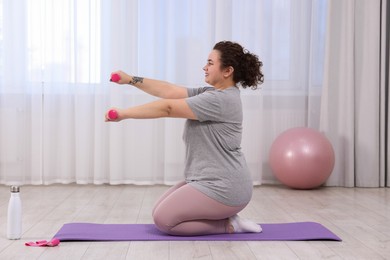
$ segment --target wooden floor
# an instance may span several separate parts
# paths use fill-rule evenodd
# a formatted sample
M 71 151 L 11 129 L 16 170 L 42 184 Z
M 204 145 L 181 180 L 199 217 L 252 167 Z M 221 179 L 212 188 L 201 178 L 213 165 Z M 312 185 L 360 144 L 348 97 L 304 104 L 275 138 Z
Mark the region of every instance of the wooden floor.
M 48 186 L 23 186 L 21 192 L 23 207 L 23 235 L 21 240 L 12 241 L 5 238 L 6 228 L 7 208 L 9 197 L 9 187 L 0 186 L 0 259 L 59 259 L 105 259 L 179 259 L 299 259 L 390 259 L 390 189 L 358 188 L 322 188 L 317 190 L 305 191 L 292 190 L 281 186 L 260 186 L 255 188 L 252 202 L 240 215 L 261 223 L 269 223 L 307 221 L 313 221 L 321 223 L 342 238 L 343 242 L 317 241 L 305 242 L 299 241 L 293 242 L 166 242 L 63 242 L 58 247 L 48 248 L 27 247 L 23 244 L 29 241 L 48 240 L 57 232 L 64 223 L 73 222 L 118 223 L 152 223 L 151 212 L 154 202 L 168 187 L 164 186 L 102 185 L 52 185 Z

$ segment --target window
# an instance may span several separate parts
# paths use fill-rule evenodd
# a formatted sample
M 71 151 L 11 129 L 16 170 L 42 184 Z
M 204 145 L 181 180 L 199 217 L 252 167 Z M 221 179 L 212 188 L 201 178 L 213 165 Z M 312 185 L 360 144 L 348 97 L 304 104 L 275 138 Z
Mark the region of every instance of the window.
M 264 73 L 268 89 L 287 91 L 303 90 L 309 86 L 321 87 L 322 81 L 326 10 L 326 0 L 302 1 L 279 0 L 211 1 L 206 0 L 132 1 L 119 1 L 115 3 L 100 0 L 80 1 L 58 0 L 54 1 L 42 0 L 28 0 L 25 2 L 13 1 L 0 2 L 1 14 L 0 21 L 0 77 L 7 74 L 7 70 L 25 68 L 26 80 L 34 82 L 99 83 L 108 77 L 101 75 L 109 72 L 113 64 L 147 76 L 165 79 L 187 85 L 202 84 L 203 80 L 201 69 L 212 45 L 219 40 L 231 40 L 240 42 L 249 50 L 259 55 L 264 64 Z M 19 59 L 9 68 L 4 68 L 4 62 L 12 57 L 10 53 L 17 54 Z M 121 49 L 119 55 L 126 56 L 119 59 L 111 59 L 117 47 Z M 7 42 L 4 42 L 4 22 L 7 23 Z M 18 35 L 9 37 L 11 31 L 17 31 Z M 7 12 L 3 11 L 3 4 L 7 2 Z

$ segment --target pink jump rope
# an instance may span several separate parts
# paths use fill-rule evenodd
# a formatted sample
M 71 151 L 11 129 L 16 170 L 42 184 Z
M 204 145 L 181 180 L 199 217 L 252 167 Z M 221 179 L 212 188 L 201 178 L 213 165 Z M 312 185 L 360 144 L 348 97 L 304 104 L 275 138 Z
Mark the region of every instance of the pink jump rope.
M 112 109 L 108 111 L 108 119 L 110 120 L 114 120 L 118 118 L 118 112 L 116 110 Z M 119 74 L 115 73 L 111 75 L 111 77 L 110 81 L 114 82 L 118 82 L 121 78 Z

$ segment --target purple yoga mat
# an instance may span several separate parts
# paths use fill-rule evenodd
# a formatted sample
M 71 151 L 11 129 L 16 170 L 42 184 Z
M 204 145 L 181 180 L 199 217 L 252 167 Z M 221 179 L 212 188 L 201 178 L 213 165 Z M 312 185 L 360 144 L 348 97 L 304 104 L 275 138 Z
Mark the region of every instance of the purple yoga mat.
M 313 222 L 299 222 L 295 223 L 261 224 L 263 231 L 260 233 L 248 233 L 226 234 L 195 236 L 173 236 L 162 233 L 152 224 L 105 224 L 83 223 L 72 223 L 64 224 L 54 237 L 62 241 L 165 241 L 255 241 L 296 241 L 319 240 L 324 240 L 341 241 L 341 239 L 321 224 Z

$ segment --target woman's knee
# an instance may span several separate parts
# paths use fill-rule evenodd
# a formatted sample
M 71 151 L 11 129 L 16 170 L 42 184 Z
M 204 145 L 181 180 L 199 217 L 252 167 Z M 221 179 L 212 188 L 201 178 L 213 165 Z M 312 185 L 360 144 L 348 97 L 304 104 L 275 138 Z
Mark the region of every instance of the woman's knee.
M 153 216 L 152 215 L 154 223 L 157 228 L 158 229 L 162 232 L 170 234 L 170 231 L 174 225 L 171 224 L 171 219 L 160 211 L 158 209 L 155 209 Z

